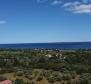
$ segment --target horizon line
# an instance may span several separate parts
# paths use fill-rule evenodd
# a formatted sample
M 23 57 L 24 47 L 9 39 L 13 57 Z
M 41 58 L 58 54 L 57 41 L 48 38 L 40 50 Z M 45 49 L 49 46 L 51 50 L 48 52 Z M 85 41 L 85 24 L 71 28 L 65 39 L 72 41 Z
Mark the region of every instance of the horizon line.
M 87 43 L 91 42 L 91 41 L 70 41 L 64 42 L 66 41 L 62 42 L 27 42 L 29 43 L 26 42 L 22 43 L 24 42 L 20 43 L 21 42 L 17 43 L 0 43 L 0 45 L 7 44 L 34 44 L 47 43 Z

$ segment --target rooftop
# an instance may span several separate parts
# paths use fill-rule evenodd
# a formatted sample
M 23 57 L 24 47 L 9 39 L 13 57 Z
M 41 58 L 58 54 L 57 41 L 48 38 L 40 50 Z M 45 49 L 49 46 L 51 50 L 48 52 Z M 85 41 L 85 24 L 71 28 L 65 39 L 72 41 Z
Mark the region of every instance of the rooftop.
M 1 84 L 12 84 L 12 81 L 10 80 L 5 80 L 1 82 L 0 83 Z

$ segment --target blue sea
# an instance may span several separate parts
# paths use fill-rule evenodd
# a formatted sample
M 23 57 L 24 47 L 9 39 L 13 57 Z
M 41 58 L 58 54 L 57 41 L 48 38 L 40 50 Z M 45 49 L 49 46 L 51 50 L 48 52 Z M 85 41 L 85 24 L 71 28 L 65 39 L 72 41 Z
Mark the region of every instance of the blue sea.
M 89 49 L 87 48 L 91 49 L 91 42 L 59 42 L 57 43 L 23 43 L 19 44 L 21 43 L 17 44 L 19 43 L 15 44 L 0 44 L 0 48 L 54 48 L 67 49 L 81 49 L 79 48 L 83 49 L 85 48 Z

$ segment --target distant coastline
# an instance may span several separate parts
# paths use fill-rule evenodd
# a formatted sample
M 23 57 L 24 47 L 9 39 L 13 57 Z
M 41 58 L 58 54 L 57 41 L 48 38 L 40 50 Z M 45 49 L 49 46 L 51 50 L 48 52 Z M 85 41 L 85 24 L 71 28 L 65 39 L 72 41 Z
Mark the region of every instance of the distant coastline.
M 68 42 L 63 41 L 65 42 L 32 42 L 28 43 L 26 42 L 22 43 L 24 42 L 20 43 L 0 43 L 0 45 L 5 44 L 43 44 L 48 43 L 46 44 L 54 43 L 58 43 L 56 44 L 61 43 L 91 43 L 91 41 L 75 41 L 77 42 L 73 41 L 74 42 L 66 41 Z
M 5 44 L 0 44 L 0 48 L 60 48 L 65 49 L 66 48 L 71 49 L 69 48 L 73 49 L 84 48 L 91 48 L 91 42 L 50 42 L 46 43 L 19 43 Z

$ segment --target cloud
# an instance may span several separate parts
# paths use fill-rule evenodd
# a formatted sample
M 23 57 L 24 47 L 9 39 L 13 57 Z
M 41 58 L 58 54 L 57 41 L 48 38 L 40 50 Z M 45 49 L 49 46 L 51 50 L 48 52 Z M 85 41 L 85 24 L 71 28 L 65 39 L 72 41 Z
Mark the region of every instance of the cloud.
M 86 3 L 76 2 L 68 2 L 64 4 L 63 7 L 65 10 L 70 11 L 74 13 L 78 13 L 83 14 L 81 13 L 87 14 L 91 14 L 91 4 L 90 3 Z
M 78 5 L 80 5 L 80 2 L 76 2 L 78 1 L 74 2 L 70 2 L 64 3 L 63 7 L 68 7 Z
M 57 5 L 62 3 L 62 1 L 60 0 L 54 0 L 51 4 L 53 5 Z
M 8 22 L 6 21 L 0 21 L 0 24 L 6 24 Z
M 72 0 L 68 0 L 71 2 L 69 2 L 66 0 L 37 0 L 38 2 L 42 2 L 51 1 L 51 5 L 59 5 L 66 11 L 67 11 L 78 14 L 91 14 L 91 0 L 78 0 L 74 1 Z
M 83 3 L 86 3 L 91 2 L 91 0 L 82 0 Z
M 37 0 L 37 2 L 42 3 L 47 1 L 49 0 Z

